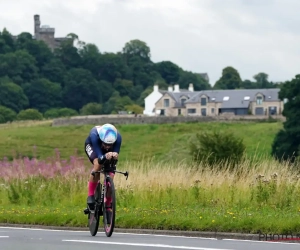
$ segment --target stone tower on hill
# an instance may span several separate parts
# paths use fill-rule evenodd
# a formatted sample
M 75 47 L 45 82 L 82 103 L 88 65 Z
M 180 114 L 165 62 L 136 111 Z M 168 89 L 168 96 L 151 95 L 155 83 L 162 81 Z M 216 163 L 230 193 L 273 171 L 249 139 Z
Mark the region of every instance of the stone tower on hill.
M 34 39 L 43 41 L 53 50 L 56 48 L 60 47 L 61 43 L 65 40 L 66 40 L 70 39 L 65 37 L 61 38 L 56 38 L 55 35 L 55 28 L 51 28 L 50 26 L 46 25 L 41 25 L 40 16 L 38 15 L 34 15 Z

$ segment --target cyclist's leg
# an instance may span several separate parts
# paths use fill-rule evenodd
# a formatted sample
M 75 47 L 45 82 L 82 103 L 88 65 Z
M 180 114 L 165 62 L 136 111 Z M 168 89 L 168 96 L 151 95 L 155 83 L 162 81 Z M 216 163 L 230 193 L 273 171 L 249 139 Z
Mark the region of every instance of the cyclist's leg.
M 111 192 L 110 187 L 107 187 L 107 193 L 106 191 L 105 201 L 104 201 L 107 208 L 110 208 L 111 206 L 112 199 L 111 196 Z M 111 167 L 109 174 L 112 180 L 114 180 L 115 171 L 117 167 L 116 164 L 112 169 Z
M 106 196 L 104 201 L 106 205 L 106 207 L 107 207 L 109 208 L 111 204 L 112 200 L 111 196 L 111 192 L 110 187 L 107 187 L 107 189 Z M 109 174 L 112 180 L 114 179 L 115 172 L 114 174 L 114 172 L 110 172 Z
M 88 187 L 88 192 L 87 203 L 92 210 L 95 203 L 94 195 L 97 184 L 101 175 L 97 174 L 94 176 L 90 174 L 89 178 Z M 93 149 L 91 144 L 89 144 L 85 143 L 85 151 L 90 161 L 93 165 L 93 171 L 97 171 L 100 170 L 100 166 L 98 162 L 97 156 Z

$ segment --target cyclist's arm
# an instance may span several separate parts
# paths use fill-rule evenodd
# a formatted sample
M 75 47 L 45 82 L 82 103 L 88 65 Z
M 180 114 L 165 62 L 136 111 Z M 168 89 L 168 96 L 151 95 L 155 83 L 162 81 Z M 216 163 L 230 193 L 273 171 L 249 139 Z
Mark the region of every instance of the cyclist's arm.
M 120 134 L 118 133 L 116 142 L 115 143 L 113 147 L 112 152 L 115 152 L 119 154 L 122 142 L 122 138 Z
M 102 158 L 105 157 L 103 152 L 101 148 L 100 147 L 99 142 L 98 135 L 94 133 L 92 133 L 91 136 L 91 142 L 94 150 L 99 160 L 100 159 Z

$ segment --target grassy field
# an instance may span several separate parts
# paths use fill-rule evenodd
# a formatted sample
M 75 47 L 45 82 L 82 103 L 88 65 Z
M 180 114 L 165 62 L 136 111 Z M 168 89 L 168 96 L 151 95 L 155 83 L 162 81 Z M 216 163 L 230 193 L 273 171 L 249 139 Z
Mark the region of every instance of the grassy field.
M 142 125 L 124 125 L 119 127 L 123 137 L 122 155 L 118 169 L 131 171 L 127 182 L 123 176 L 115 176 L 115 183 L 117 190 L 117 227 L 217 231 L 257 233 L 260 229 L 264 233 L 298 233 L 300 229 L 300 176 L 287 165 L 280 164 L 270 158 L 271 143 L 278 130 L 282 127 L 282 123 L 190 123 L 186 124 Z M 87 218 L 82 212 L 85 207 L 88 175 L 91 165 L 86 161 L 82 145 L 91 126 L 53 127 L 49 123 L 30 126 L 12 126 L 0 127 L 0 146 L 1 150 L 0 165 L 0 222 L 52 225 L 86 226 Z M 188 155 L 188 142 L 193 135 L 209 130 L 230 130 L 245 141 L 248 158 L 234 171 L 220 170 L 220 165 L 211 170 L 200 165 L 187 164 L 184 160 Z M 255 166 L 250 158 L 257 158 Z M 17 154 L 29 157 L 16 158 Z
M 146 161 L 141 164 L 127 162 L 122 166 L 122 170 L 130 169 L 130 175 L 127 182 L 123 176 L 116 175 L 115 182 L 117 193 L 117 227 L 134 228 L 193 230 L 255 233 L 261 231 L 265 233 L 296 233 L 300 231 L 300 201 L 299 197 L 300 185 L 299 177 L 287 166 L 271 161 L 265 161 L 250 170 L 249 162 L 245 162 L 241 165 L 239 173 L 226 170 L 206 169 L 179 164 L 160 164 Z M 87 218 L 82 211 L 85 206 L 87 179 L 87 170 L 81 159 L 73 158 L 73 168 L 69 168 L 70 162 L 61 161 L 57 159 L 47 163 L 33 160 L 20 160 L 12 165 L 7 165 L 5 175 L 0 186 L 0 222 L 50 225 L 87 226 Z M 18 176 L 14 173 L 23 173 Z
M 282 127 L 282 123 L 223 123 L 213 122 L 211 123 L 196 123 L 174 124 L 152 125 L 124 125 L 118 126 L 123 138 L 120 160 L 138 161 L 155 157 L 159 161 L 168 161 L 172 160 L 176 161 L 180 160 L 187 155 L 189 143 L 187 142 L 197 133 L 201 133 L 201 131 L 210 131 L 214 130 L 223 131 L 231 131 L 238 136 L 243 139 L 247 147 L 246 152 L 248 156 L 265 157 L 269 157 L 272 142 L 278 130 Z M 67 159 L 76 153 L 80 156 L 84 156 L 84 142 L 92 126 L 91 125 L 79 126 L 57 127 L 51 127 L 51 123 L 29 126 L 0 126 L 0 158 L 7 157 L 10 159 L 20 156 L 36 157 L 39 159 L 45 159 L 53 155 L 56 148 L 59 152 L 62 159 Z

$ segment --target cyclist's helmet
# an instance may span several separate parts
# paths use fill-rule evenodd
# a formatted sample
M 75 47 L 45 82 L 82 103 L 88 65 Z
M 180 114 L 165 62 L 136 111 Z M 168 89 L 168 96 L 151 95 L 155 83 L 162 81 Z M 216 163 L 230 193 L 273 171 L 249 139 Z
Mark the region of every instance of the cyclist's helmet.
M 105 124 L 98 128 L 97 127 L 98 134 L 100 138 L 100 140 L 106 144 L 113 144 L 117 139 L 117 135 L 118 133 L 116 127 L 111 124 Z

